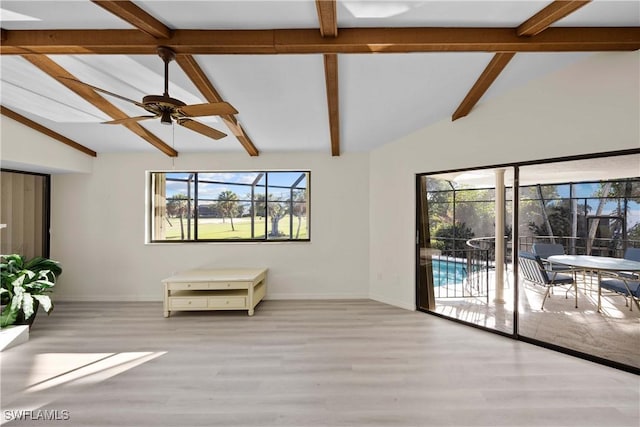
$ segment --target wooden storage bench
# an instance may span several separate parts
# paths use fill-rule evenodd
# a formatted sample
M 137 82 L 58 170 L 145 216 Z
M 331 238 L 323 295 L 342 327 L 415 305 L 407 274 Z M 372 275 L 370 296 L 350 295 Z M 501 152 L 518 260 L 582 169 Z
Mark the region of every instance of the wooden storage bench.
M 197 269 L 183 272 L 162 280 L 164 288 L 164 317 L 169 317 L 172 311 L 199 310 L 248 310 L 248 315 L 252 317 L 256 305 L 264 298 L 266 291 L 266 279 L 267 269 Z

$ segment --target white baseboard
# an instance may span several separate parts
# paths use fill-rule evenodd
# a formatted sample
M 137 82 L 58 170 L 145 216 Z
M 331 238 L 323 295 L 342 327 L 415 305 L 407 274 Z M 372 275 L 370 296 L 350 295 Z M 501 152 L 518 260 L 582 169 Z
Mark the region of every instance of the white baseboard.
M 54 297 L 54 303 L 59 302 L 162 302 L 162 295 L 100 295 L 84 296 L 74 296 L 58 295 Z
M 408 310 L 416 311 L 416 306 L 414 301 L 410 302 L 392 299 L 375 294 L 369 294 L 368 298 L 379 302 L 394 306 Z
M 54 297 L 54 303 L 57 302 L 162 302 L 162 295 L 93 295 L 91 297 L 85 296 L 74 296 L 58 295 Z M 272 293 L 268 292 L 264 299 L 267 300 L 320 300 L 325 299 L 329 300 L 334 299 L 369 299 L 368 294 L 354 293 L 346 293 L 342 294 L 328 293 L 307 294 L 295 293 Z
M 369 299 L 368 295 L 364 294 L 335 294 L 331 293 L 327 294 L 323 293 L 315 294 L 284 293 L 271 293 L 269 291 L 265 297 L 265 300 L 320 300 L 324 299 L 328 300 L 335 299 Z

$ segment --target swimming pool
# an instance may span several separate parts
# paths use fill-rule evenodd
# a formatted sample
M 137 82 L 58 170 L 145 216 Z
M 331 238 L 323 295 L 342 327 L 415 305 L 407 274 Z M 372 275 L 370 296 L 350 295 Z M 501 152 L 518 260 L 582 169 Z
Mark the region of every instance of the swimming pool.
M 436 287 L 448 284 L 462 283 L 466 279 L 468 274 L 467 271 L 466 262 L 462 262 L 453 260 L 439 259 L 433 259 L 432 263 L 433 267 L 434 286 Z

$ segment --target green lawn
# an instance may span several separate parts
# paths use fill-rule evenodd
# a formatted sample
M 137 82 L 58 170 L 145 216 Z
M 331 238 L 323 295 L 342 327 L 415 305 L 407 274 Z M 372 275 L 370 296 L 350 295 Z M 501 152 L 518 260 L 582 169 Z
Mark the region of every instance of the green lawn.
M 250 218 L 234 218 L 234 224 L 235 232 L 231 227 L 230 218 L 226 218 L 224 224 L 221 219 L 205 218 L 200 220 L 198 227 L 198 239 L 251 239 L 251 223 Z M 167 223 L 165 238 L 167 240 L 179 240 L 181 236 L 179 218 L 170 218 L 171 226 Z M 256 217 L 254 225 L 255 238 L 264 238 L 265 219 Z M 285 216 L 279 222 L 279 231 L 286 234 L 281 238 L 285 239 L 289 238 L 289 216 Z M 307 220 L 304 216 L 301 220 L 300 231 L 298 238 L 304 239 L 308 237 L 307 230 Z M 298 225 L 298 217 L 293 217 L 293 238 L 295 238 Z M 185 240 L 187 223 L 186 219 L 183 220 L 185 229 Z M 193 222 L 191 228 L 193 237 Z M 269 229 L 272 227 L 269 221 Z

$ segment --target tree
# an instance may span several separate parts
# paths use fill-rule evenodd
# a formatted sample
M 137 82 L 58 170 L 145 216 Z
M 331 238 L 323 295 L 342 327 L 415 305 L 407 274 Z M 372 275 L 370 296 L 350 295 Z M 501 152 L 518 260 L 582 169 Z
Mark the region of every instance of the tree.
M 540 225 L 539 225 L 532 221 L 529 222 L 528 227 L 536 236 L 549 236 L 553 235 L 563 237 L 571 236 L 571 209 L 569 205 L 570 201 L 571 200 L 567 199 L 559 203 L 546 208 L 546 220 Z M 548 223 L 553 231 L 552 233 L 549 229 Z
M 218 208 L 222 213 L 223 217 L 229 217 L 230 219 L 232 231 L 235 231 L 233 220 L 233 216 L 237 215 L 238 209 L 238 196 L 233 191 L 227 190 L 220 193 L 218 197 L 218 202 L 217 204 Z
M 600 199 L 596 211 L 596 220 L 592 222 L 588 232 L 587 243 L 587 254 L 591 254 L 593 243 L 595 239 L 599 224 L 600 219 L 599 218 L 601 215 L 607 201 L 605 198 L 610 196 L 611 182 L 606 182 L 601 184 L 601 188 L 599 192 Z
M 183 241 L 185 237 L 184 228 L 184 223 L 183 218 L 189 214 L 189 200 L 187 195 L 181 193 L 173 196 L 167 201 L 167 212 L 168 216 L 180 217 L 181 239 Z
M 305 199 L 306 195 L 306 191 L 303 190 L 294 192 L 293 201 L 293 210 L 292 214 L 298 218 L 298 223 L 295 238 L 298 240 L 301 226 L 301 220 L 303 216 L 306 216 L 307 210 L 307 205 Z
M 186 194 L 179 193 L 167 199 L 167 215 L 175 217 L 184 216 L 186 213 L 188 205 L 188 198 Z
M 466 241 L 476 236 L 473 230 L 464 223 L 457 222 L 457 224 L 445 226 L 436 231 L 434 238 L 436 241 L 435 247 L 442 250 L 443 255 L 458 256 L 460 251 L 466 250 L 467 246 Z
M 269 196 L 269 200 L 267 203 L 267 208 L 268 214 L 270 218 L 271 224 L 271 230 L 268 236 L 277 237 L 281 236 L 279 229 L 279 221 L 288 213 L 287 204 L 281 198 L 277 198 L 270 194 Z
M 254 196 L 254 201 L 253 205 L 251 209 L 252 210 L 251 214 L 255 217 L 256 216 L 261 218 L 266 216 L 266 212 L 265 193 L 256 193 Z M 247 194 L 247 199 L 251 199 L 251 194 Z

